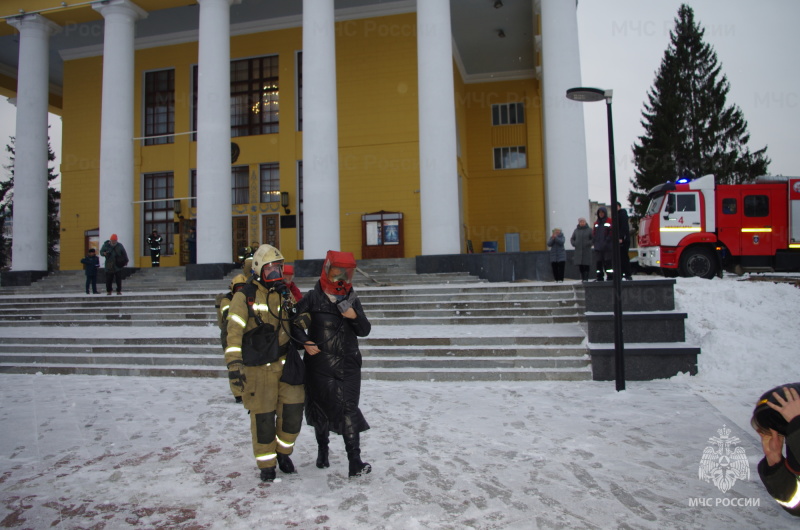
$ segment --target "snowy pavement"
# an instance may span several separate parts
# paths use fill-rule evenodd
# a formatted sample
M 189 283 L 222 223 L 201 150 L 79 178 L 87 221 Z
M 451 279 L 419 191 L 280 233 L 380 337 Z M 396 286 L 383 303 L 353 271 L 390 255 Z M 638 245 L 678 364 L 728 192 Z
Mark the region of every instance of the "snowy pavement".
M 300 472 L 270 484 L 261 483 L 252 457 L 246 410 L 233 402 L 224 380 L 87 376 L 1 375 L 0 526 L 20 528 L 330 528 L 334 529 L 415 528 L 791 528 L 797 523 L 767 496 L 754 470 L 761 453 L 756 439 L 682 382 L 666 381 L 628 384 L 626 392 L 615 393 L 612 382 L 429 383 L 364 381 L 361 407 L 373 428 L 362 436 L 362 456 L 373 465 L 372 475 L 348 480 L 343 443 L 332 439 L 331 469 L 316 469 L 314 433 L 304 425 L 293 458 Z M 752 474 L 725 492 L 698 477 L 701 455 L 724 425 L 746 450 Z

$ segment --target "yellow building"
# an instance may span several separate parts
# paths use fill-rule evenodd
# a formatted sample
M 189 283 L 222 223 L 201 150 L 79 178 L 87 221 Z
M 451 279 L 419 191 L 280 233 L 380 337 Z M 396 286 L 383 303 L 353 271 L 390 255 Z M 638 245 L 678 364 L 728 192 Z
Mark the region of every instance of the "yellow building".
M 234 262 L 240 248 L 255 242 L 277 245 L 288 261 L 317 258 L 327 241 L 359 259 L 481 252 L 485 241 L 496 244 L 499 252 L 544 250 L 548 224 L 566 225 L 589 212 L 580 106 L 567 102 L 560 89 L 576 84 L 577 56 L 561 43 L 564 66 L 545 61 L 549 25 L 562 30 L 575 19 L 574 4 L 565 11 L 550 0 L 513 2 L 427 0 L 418 12 L 417 2 L 339 1 L 328 0 L 280 2 L 273 0 L 120 0 L 65 2 L 50 0 L 0 0 L 0 66 L 0 91 L 22 101 L 26 65 L 44 59 L 48 70 L 47 108 L 63 116 L 61 227 L 61 269 L 76 268 L 88 247 L 100 245 L 112 233 L 119 233 L 135 267 L 151 266 L 146 238 L 154 228 L 163 236 L 161 267 L 190 263 L 188 229 L 197 226 L 197 264 Z M 25 32 L 42 31 L 49 59 L 25 54 Z M 22 244 L 14 249 L 13 271 L 43 270 Z M 213 65 L 214 43 L 229 42 L 228 73 Z M 313 19 L 301 8 L 319 4 L 331 14 L 330 23 Z M 557 141 L 565 124 L 581 138 L 577 147 Z M 31 136 L 21 105 L 18 109 L 18 143 Z M 210 86 L 220 77 L 231 92 L 215 99 Z M 424 101 L 445 109 L 455 119 L 434 117 Z M 36 238 L 36 228 L 13 234 L 15 239 Z M 578 41 L 575 27 L 555 38 Z M 229 115 L 229 123 L 214 122 L 220 108 Z M 217 21 L 221 9 L 229 10 L 230 21 Z M 303 35 L 312 22 L 325 27 Z M 323 58 L 325 48 L 334 48 L 333 60 Z M 446 61 L 433 57 L 442 45 Z M 311 162 L 326 155 L 334 164 Z M 332 41 L 312 40 L 328 32 Z M 554 89 L 544 84 L 549 73 Z M 551 89 L 552 105 L 544 95 Z

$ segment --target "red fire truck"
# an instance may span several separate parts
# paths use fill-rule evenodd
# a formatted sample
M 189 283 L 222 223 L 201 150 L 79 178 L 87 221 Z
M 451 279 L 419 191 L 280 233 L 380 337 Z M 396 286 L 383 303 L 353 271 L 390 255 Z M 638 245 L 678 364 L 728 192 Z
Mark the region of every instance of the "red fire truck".
M 775 271 L 800 271 L 800 177 L 759 177 L 752 183 L 733 185 L 716 185 L 712 174 L 692 181 L 668 182 L 655 187 L 648 192 L 650 202 L 645 216 L 640 220 L 638 242 L 638 261 L 640 266 L 646 269 L 656 268 L 669 277 L 677 275 L 711 278 L 725 270 L 737 273 Z

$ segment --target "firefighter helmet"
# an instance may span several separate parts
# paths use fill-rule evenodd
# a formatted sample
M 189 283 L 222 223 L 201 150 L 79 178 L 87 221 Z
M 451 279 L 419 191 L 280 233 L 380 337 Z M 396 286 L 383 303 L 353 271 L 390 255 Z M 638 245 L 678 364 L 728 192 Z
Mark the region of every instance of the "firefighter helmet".
M 769 429 L 773 429 L 785 437 L 788 423 L 779 412 L 769 407 L 768 402 L 779 405 L 778 401 L 772 394 L 777 393 L 781 398 L 785 397 L 783 387 L 790 388 L 800 392 L 800 383 L 791 383 L 776 387 L 763 394 L 759 399 L 754 410 L 751 420 L 751 424 L 756 431 L 765 431 Z
M 243 274 L 240 273 L 233 277 L 230 286 L 230 292 L 234 293 L 238 292 L 247 282 L 247 277 Z
M 279 280 L 283 279 L 282 266 L 284 258 L 278 249 L 268 244 L 262 244 L 256 251 L 253 257 L 253 261 L 252 270 L 254 274 L 260 278 L 262 282 L 267 282 Z M 264 267 L 274 263 L 279 266 L 273 271 L 265 275 Z

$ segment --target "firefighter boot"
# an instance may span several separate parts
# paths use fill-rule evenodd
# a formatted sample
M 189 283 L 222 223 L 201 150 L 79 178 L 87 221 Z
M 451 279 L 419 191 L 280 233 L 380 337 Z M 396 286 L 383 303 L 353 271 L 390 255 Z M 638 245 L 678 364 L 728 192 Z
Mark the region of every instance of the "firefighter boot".
M 267 468 L 262 468 L 260 471 L 260 477 L 261 481 L 266 482 L 273 482 L 276 477 L 276 471 L 275 467 L 271 467 Z
M 321 469 L 329 467 L 329 436 L 327 429 L 324 429 L 318 426 L 315 426 L 315 433 L 318 446 L 318 454 L 316 462 L 316 466 Z
M 293 463 L 289 455 L 285 455 L 281 453 L 277 453 L 277 458 L 278 466 L 283 473 L 290 474 L 297 472 Z
M 368 462 L 363 462 L 360 457 L 360 440 L 359 433 L 355 433 L 343 435 L 344 441 L 349 463 L 349 477 L 357 477 L 371 472 L 371 466 Z

